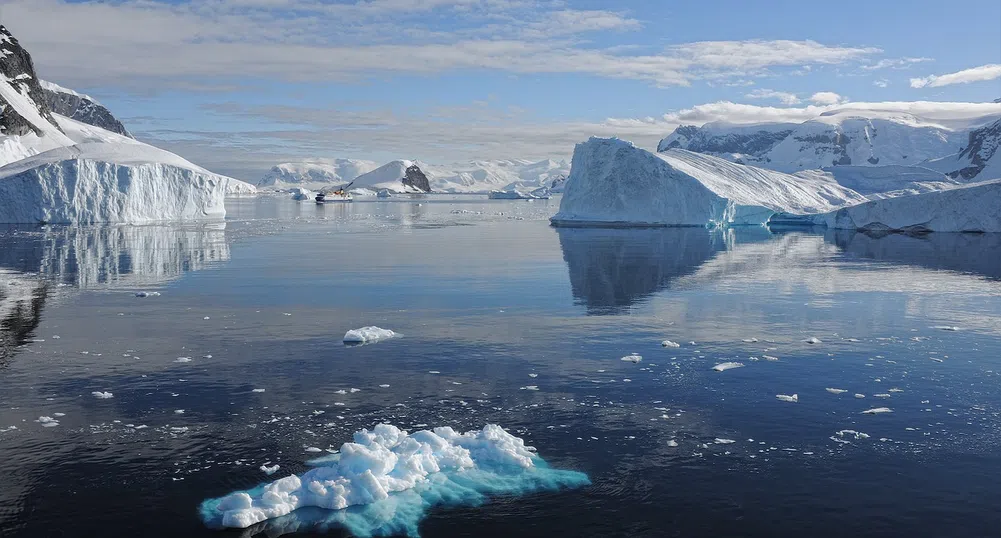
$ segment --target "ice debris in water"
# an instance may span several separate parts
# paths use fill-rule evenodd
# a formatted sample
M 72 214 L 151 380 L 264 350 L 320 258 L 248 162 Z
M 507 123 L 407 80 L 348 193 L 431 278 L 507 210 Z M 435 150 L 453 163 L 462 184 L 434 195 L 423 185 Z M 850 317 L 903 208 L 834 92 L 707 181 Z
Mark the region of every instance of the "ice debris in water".
M 893 411 L 887 407 L 879 407 L 877 408 L 872 408 L 862 412 L 865 414 L 875 414 L 890 413 Z
M 428 510 L 439 504 L 476 506 L 484 503 L 488 495 L 509 495 L 584 486 L 590 483 L 585 473 L 552 469 L 523 440 L 492 424 L 461 435 L 449 426 L 409 433 L 391 425 L 379 424 L 370 431 L 364 429 L 355 433 L 353 441 L 343 444 L 337 453 L 309 462 L 315 467 L 301 475 L 292 475 L 251 489 L 204 501 L 200 507 L 201 518 L 210 527 L 246 528 L 264 521 L 281 518 L 269 523 L 274 529 L 291 528 L 320 531 L 341 527 L 358 536 L 401 534 L 417 536 L 419 523 Z M 255 531 L 271 534 L 268 529 L 255 527 Z
M 805 340 L 803 341 L 809 344 L 819 344 L 823 342 L 816 337 L 812 337 Z
M 189 357 L 177 357 L 174 362 L 177 363 L 188 363 L 192 361 L 193 360 Z
M 262 393 L 266 392 L 266 389 L 262 388 L 256 388 L 252 389 L 252 392 L 257 393 Z
M 762 359 L 763 358 L 767 361 L 777 361 L 779 360 L 778 357 L 773 356 L 769 355 L 762 355 Z
M 865 397 L 865 395 L 860 393 L 855 393 L 854 396 L 857 399 L 864 399 Z
M 776 397 L 778 400 L 786 402 L 798 402 L 798 394 L 788 395 L 781 394 L 777 394 Z
M 753 337 L 751 338 L 749 338 L 743 339 L 744 344 L 745 343 L 757 343 L 759 340 L 757 338 Z
M 848 391 L 844 389 L 834 388 L 826 388 L 825 390 L 830 393 L 835 394 L 842 394 L 847 392 Z
M 94 391 L 92 394 L 95 397 L 99 399 L 108 399 L 113 398 L 113 393 L 109 392 Z
M 396 337 L 401 335 L 391 330 L 385 329 L 374 326 L 369 326 L 347 331 L 344 337 L 343 342 L 347 344 L 359 344 L 374 343 L 382 340 Z
M 156 297 L 162 295 L 158 292 L 149 292 L 141 291 L 136 293 L 135 292 L 135 297 L 141 298 L 152 297 Z
M 35 421 L 39 423 L 44 427 L 55 427 L 59 425 L 59 421 L 51 417 L 47 416 L 41 416 Z
M 662 347 L 675 348 L 680 348 L 680 344 L 676 342 L 674 342 L 670 340 L 666 340 L 662 341 Z
M 634 354 L 629 355 L 621 358 L 620 360 L 623 361 L 627 362 L 638 363 L 642 361 L 642 356 L 638 355 L 634 353 Z
M 857 440 L 866 439 L 871 437 L 867 434 L 855 430 L 848 429 L 835 432 L 838 437 L 844 438 L 848 436 L 852 437 Z
M 726 370 L 743 367 L 744 365 L 743 363 L 735 362 L 724 362 L 714 366 L 713 369 L 718 372 L 722 372 Z
M 938 326 L 934 326 L 930 328 L 941 330 L 950 331 L 959 331 L 960 329 L 959 327 L 955 326 L 950 326 L 940 325 Z
M 268 466 L 266 463 L 260 466 L 260 470 L 269 476 L 274 474 L 280 469 L 280 465 L 276 464 L 272 466 Z

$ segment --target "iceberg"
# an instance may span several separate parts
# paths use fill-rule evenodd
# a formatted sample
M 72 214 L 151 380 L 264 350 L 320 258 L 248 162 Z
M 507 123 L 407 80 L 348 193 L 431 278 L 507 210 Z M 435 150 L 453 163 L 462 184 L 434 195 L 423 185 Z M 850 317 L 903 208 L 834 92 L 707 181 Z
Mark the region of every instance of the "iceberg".
M 382 340 L 396 337 L 401 335 L 391 330 L 385 329 L 375 326 L 369 326 L 347 331 L 342 342 L 346 344 L 359 344 L 374 343 Z
M 865 197 L 828 177 L 819 175 L 799 176 L 735 164 L 720 158 L 674 149 L 657 154 L 639 148 L 628 142 L 616 139 L 593 138 L 575 147 L 570 176 L 566 184 L 559 211 L 550 221 L 557 226 L 693 226 L 764 225 L 774 214 L 809 215 L 830 211 L 844 206 L 867 201 Z
M 207 526 L 215 528 L 246 528 L 265 522 L 270 530 L 311 527 L 317 530 L 342 527 L 358 536 L 401 534 L 418 536 L 418 523 L 433 506 L 480 505 L 491 495 L 510 495 L 585 486 L 590 483 L 586 475 L 580 472 L 552 469 L 520 439 L 495 424 L 461 434 L 448 427 L 409 433 L 389 424 L 379 424 L 370 431 L 365 429 L 355 432 L 352 442 L 344 443 L 338 453 L 309 462 L 315 467 L 301 475 L 292 475 L 251 489 L 204 501 L 200 507 L 201 517 Z
M 1001 202 L 1001 178 L 921 194 L 873 200 L 865 203 L 843 208 L 814 217 L 814 223 L 830 228 L 874 232 L 906 232 L 913 233 L 936 232 L 1001 232 L 1001 211 L 997 210 Z

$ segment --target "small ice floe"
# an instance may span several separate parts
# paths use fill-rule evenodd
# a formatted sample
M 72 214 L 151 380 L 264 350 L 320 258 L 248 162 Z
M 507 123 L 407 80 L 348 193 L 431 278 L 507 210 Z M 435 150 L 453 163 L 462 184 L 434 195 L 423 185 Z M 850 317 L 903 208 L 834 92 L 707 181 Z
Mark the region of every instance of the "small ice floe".
M 153 297 L 157 297 L 161 295 L 159 292 L 151 292 L 141 291 L 136 293 L 135 292 L 135 297 L 140 298 Z
M 59 425 L 59 421 L 51 417 L 47 416 L 40 416 L 35 422 L 39 423 L 44 427 L 55 427 Z
M 670 447 L 676 447 L 678 446 L 678 442 L 676 440 L 672 439 L 667 442 L 667 446 Z
M 822 343 L 822 341 L 815 337 L 811 337 L 803 341 L 806 343 L 811 344 L 818 344 Z
M 847 392 L 848 391 L 844 389 L 834 388 L 826 388 L 825 390 L 830 393 L 835 394 L 842 394 Z
M 642 361 L 642 356 L 638 355 L 634 353 L 634 354 L 629 355 L 621 358 L 620 360 L 623 361 L 627 362 L 638 363 Z
M 260 470 L 269 476 L 274 474 L 280 469 L 280 465 L 276 464 L 269 467 L 266 463 L 260 466 Z
M 254 388 L 252 391 L 252 392 L 257 393 L 262 393 L 266 392 L 266 389 L 262 388 Z
M 791 402 L 793 403 L 798 402 L 798 394 L 788 395 L 781 394 L 777 394 L 776 397 L 778 400 L 786 402 Z
M 343 339 L 343 343 L 351 345 L 371 344 L 382 340 L 394 338 L 401 335 L 391 330 L 385 329 L 375 326 L 368 326 L 347 331 Z
M 958 327 L 956 326 L 938 325 L 940 326 L 934 326 L 930 328 L 934 329 L 948 331 L 958 331 L 962 330 Z
M 698 344 L 694 341 L 689 341 L 688 344 L 692 346 L 694 346 Z
M 4 433 L 12 431 L 17 430 L 17 428 L 14 424 L 10 426 L 5 428 L 0 428 L 0 433 Z
M 714 441 L 715 444 L 732 444 L 736 442 L 737 441 L 729 439 L 721 438 L 715 438 Z
M 873 396 L 877 398 L 890 398 L 891 396 L 890 394 L 886 393 L 882 393 L 878 394 L 874 394 Z
M 715 365 L 712 369 L 718 372 L 722 372 L 731 369 L 744 367 L 744 363 L 734 362 L 726 362 Z
M 379 387 L 382 388 L 390 388 L 390 385 L 388 384 L 380 384 Z
M 174 362 L 177 363 L 188 363 L 193 361 L 190 357 L 177 357 Z
M 442 372 L 435 370 L 431 370 L 427 373 L 434 375 L 440 374 Z
M 205 316 L 204 315 L 203 320 L 209 320 L 210 318 L 209 316 Z
M 763 356 L 761 357 L 767 361 L 778 361 L 779 359 L 778 357 L 767 355 L 761 355 Z
M 680 348 L 680 344 L 676 342 L 669 340 L 665 340 L 661 343 L 663 347 L 674 348 Z
M 890 393 L 899 393 L 904 392 L 903 389 L 897 388 L 892 388 L 887 391 Z
M 535 385 L 530 385 L 526 386 L 520 387 L 520 391 L 521 390 L 539 391 L 539 387 Z
M 876 414 L 891 413 L 892 409 L 885 407 L 879 407 L 877 408 L 873 408 L 863 411 L 863 414 Z
M 58 418 L 66 416 L 66 414 L 65 413 L 57 412 L 52 414 L 54 415 L 53 416 Z
M 930 357 L 930 361 L 931 360 L 935 362 L 942 363 L 945 361 L 943 359 L 934 357 Z
M 174 414 L 176 414 L 180 415 L 185 413 L 185 410 L 183 409 L 176 409 L 175 411 L 174 409 Z
M 741 340 L 745 343 L 756 343 L 760 341 L 757 338 L 753 337 L 749 338 L 748 338 Z
M 847 437 L 848 438 L 852 438 L 857 440 L 867 439 L 871 437 L 867 434 L 854 430 L 848 429 L 843 430 L 839 431 L 834 434 L 843 439 Z
M 855 393 L 854 396 L 857 399 L 864 399 L 865 397 L 865 395 L 860 393 Z
M 528 376 L 532 378 L 537 378 L 538 376 L 538 374 L 536 373 L 529 373 Z
M 315 447 L 308 447 L 304 450 L 309 453 L 318 453 L 323 451 L 319 448 Z
M 102 399 L 109 399 L 113 398 L 113 393 L 109 392 L 93 391 L 92 394 L 95 398 Z

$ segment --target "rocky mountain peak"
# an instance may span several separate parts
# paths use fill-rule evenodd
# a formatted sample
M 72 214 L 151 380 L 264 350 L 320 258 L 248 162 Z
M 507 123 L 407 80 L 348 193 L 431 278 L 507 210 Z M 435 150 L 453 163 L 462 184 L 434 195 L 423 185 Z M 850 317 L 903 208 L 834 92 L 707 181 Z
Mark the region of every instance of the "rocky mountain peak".
M 4 79 L 0 83 L 9 86 L 13 91 L 9 97 L 0 94 L 0 134 L 21 136 L 31 133 L 42 135 L 47 126 L 37 125 L 29 118 L 25 117 L 26 107 L 32 107 L 42 119 L 49 123 L 58 130 L 62 131 L 53 117 L 51 109 L 47 103 L 44 93 L 34 69 L 30 55 L 4 25 L 0 25 L 0 74 Z M 20 103 L 11 103 L 10 99 L 21 101 Z M 21 113 L 16 109 L 21 105 Z
M 422 192 L 432 192 L 428 178 L 416 164 L 411 164 L 405 171 L 405 177 L 401 179 L 404 185 L 418 190 Z

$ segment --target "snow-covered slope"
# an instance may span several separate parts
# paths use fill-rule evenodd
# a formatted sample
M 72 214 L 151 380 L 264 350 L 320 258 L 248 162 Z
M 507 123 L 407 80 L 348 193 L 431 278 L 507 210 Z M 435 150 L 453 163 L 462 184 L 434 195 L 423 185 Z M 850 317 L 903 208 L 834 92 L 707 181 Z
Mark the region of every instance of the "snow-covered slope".
M 1001 115 L 1001 106 L 994 103 L 916 103 L 850 104 L 831 110 L 800 124 L 776 123 L 749 125 L 710 123 L 701 127 L 681 126 L 659 144 L 658 151 L 678 148 L 709 154 L 733 161 L 785 172 L 843 166 L 917 165 L 925 161 L 954 153 L 967 142 L 970 131 L 991 123 Z
M 102 128 L 64 117 L 51 111 L 41 84 L 33 68 L 30 56 L 4 27 L 0 26 L 0 181 L 0 222 L 146 222 L 221 216 L 225 214 L 223 199 L 229 192 L 252 192 L 254 187 L 236 180 L 214 174 L 176 155 Z
M 554 181 L 561 177 L 565 177 L 569 172 L 569 164 L 565 161 L 546 160 L 535 162 L 523 160 L 496 160 L 494 161 L 474 161 L 469 163 L 448 165 L 422 165 L 429 178 L 433 190 L 437 192 L 476 193 L 487 193 L 493 190 L 532 190 L 544 186 L 552 187 Z
M 1001 141 L 1001 118 L 993 123 L 970 132 L 965 147 L 955 154 L 932 160 L 923 165 L 946 174 L 951 178 L 967 180 L 973 179 L 984 180 L 1001 178 L 1001 156 L 997 151 Z
M 386 164 L 372 171 L 355 178 L 352 189 L 366 189 L 374 191 L 385 189 L 397 193 L 420 193 L 429 191 L 414 185 L 411 181 L 404 181 L 408 177 L 408 170 L 417 165 L 413 161 L 403 160 L 397 160 Z M 413 176 L 413 171 L 409 175 Z
M 915 195 L 881 199 L 837 210 L 814 218 L 815 222 L 825 225 L 830 228 L 859 230 L 877 232 L 1001 232 L 1001 179 L 965 185 L 939 191 Z
M 94 98 L 46 81 L 39 80 L 47 106 L 54 113 L 125 136 L 134 138 L 120 121 L 105 107 Z
M 279 189 L 287 189 L 293 187 L 301 187 L 314 190 L 343 185 L 362 175 L 377 169 L 379 164 L 370 161 L 347 159 L 312 159 L 300 162 L 281 163 L 275 166 L 257 183 L 257 187 Z
M 640 149 L 630 143 L 615 139 L 591 138 L 588 142 L 576 145 L 571 171 L 557 215 L 551 220 L 558 225 L 616 225 L 702 226 L 737 224 L 763 224 L 776 212 L 798 215 L 815 214 L 866 200 L 863 196 L 838 184 L 826 176 L 794 176 L 773 171 L 733 164 L 723 159 L 681 150 L 672 150 L 657 154 Z

